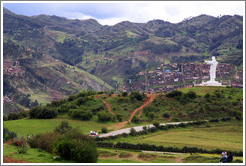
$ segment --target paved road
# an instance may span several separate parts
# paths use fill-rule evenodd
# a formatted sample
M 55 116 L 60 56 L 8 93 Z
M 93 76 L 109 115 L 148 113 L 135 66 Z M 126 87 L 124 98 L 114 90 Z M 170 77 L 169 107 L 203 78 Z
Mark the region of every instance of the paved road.
M 142 131 L 143 131 L 143 127 L 146 126 L 147 126 L 147 128 L 149 127 L 150 128 L 155 126 L 151 124 L 149 125 L 138 126 L 127 128 L 122 129 L 108 133 L 99 135 L 100 138 L 105 137 L 113 136 L 118 135 L 125 133 L 128 133 L 126 134 L 130 133 L 131 128 L 134 128 L 137 132 Z M 162 123 L 159 125 L 163 125 L 163 126 L 171 124 L 172 125 L 176 125 L 182 123 L 188 123 L 193 121 L 188 121 L 186 122 L 176 122 L 166 123 Z

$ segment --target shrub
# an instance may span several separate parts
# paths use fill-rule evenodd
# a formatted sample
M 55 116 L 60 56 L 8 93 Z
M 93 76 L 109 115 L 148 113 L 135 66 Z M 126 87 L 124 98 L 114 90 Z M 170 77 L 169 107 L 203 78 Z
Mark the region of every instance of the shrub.
M 126 133 L 122 133 L 122 134 L 123 137 L 127 137 L 129 135 Z
M 8 120 L 8 116 L 7 115 L 3 115 L 3 121 L 7 121 Z
M 69 116 L 73 118 L 77 118 L 81 120 L 90 120 L 92 117 L 93 116 L 91 112 L 85 110 L 79 109 L 71 109 L 69 112 Z
M 119 122 L 122 122 L 122 117 L 123 119 L 122 114 L 116 114 L 116 117 Z
M 105 109 L 104 105 L 101 105 L 97 107 L 92 109 L 91 111 L 92 111 L 94 115 L 100 111 Z
M 154 119 L 156 115 L 154 112 L 148 112 L 147 115 L 150 119 Z
M 139 116 L 134 115 L 131 121 L 131 122 L 135 123 L 139 123 L 140 119 Z
M 147 131 L 149 132 L 153 132 L 157 131 L 157 128 L 155 127 L 150 127 L 152 128 L 148 128 Z
M 181 121 L 180 120 L 180 119 L 176 117 L 172 119 L 172 121 L 177 122 Z
M 26 140 L 23 138 L 19 138 L 15 137 L 17 138 L 13 141 L 13 145 L 15 145 L 17 149 L 18 153 L 22 154 L 26 153 L 28 149 L 28 145 Z
M 9 131 L 7 128 L 3 128 L 3 142 L 6 142 L 10 140 L 11 139 L 15 139 L 13 138 L 17 137 L 17 134 L 14 132 Z
M 129 134 L 132 136 L 135 136 L 137 133 L 135 129 L 133 128 L 132 129 L 131 127 L 130 132 Z
M 66 103 L 64 104 L 63 105 L 58 107 L 56 110 L 60 113 L 65 113 L 69 112 L 70 106 Z
M 50 153 L 52 153 L 53 149 L 53 143 L 57 138 L 59 134 L 56 132 L 48 132 L 50 133 L 40 134 L 36 135 L 29 139 L 29 142 L 28 142 L 31 148 L 38 148 L 46 151 Z
M 139 101 L 142 101 L 146 96 L 145 95 L 140 93 L 141 92 L 135 91 L 134 91 L 130 94 L 130 98 L 133 102 L 135 98 L 137 100 Z
M 62 134 L 63 134 L 72 129 L 72 127 L 67 123 L 69 122 L 63 121 L 62 121 L 60 125 L 56 127 L 54 131 L 59 133 Z
M 108 131 L 109 130 L 105 127 L 102 127 L 101 129 L 102 133 L 107 133 Z
M 153 124 L 157 129 L 160 125 L 160 123 L 158 121 L 154 121 Z
M 166 97 L 171 98 L 180 99 L 180 97 L 181 97 L 183 93 L 180 91 L 174 90 L 166 94 Z
M 27 112 L 23 110 L 18 112 L 20 118 L 25 118 L 29 116 L 28 112 Z
M 120 94 L 124 97 L 125 97 L 129 94 L 127 92 L 123 92 Z
M 169 113 L 165 113 L 164 112 L 163 117 L 168 118 L 170 117 L 170 114 Z
M 146 114 L 150 112 L 156 112 L 160 111 L 158 108 L 150 105 L 148 106 L 147 106 L 143 108 L 143 112 Z
M 132 156 L 132 153 L 125 152 L 121 152 L 119 155 L 120 158 L 127 158 Z
M 241 116 L 236 116 L 235 119 L 238 120 L 243 120 L 243 117 Z
M 197 96 L 195 92 L 191 91 L 189 91 L 186 95 L 189 99 L 193 99 L 197 98 Z
M 58 155 L 59 155 L 64 158 L 70 160 L 72 160 L 83 163 L 93 163 L 97 162 L 98 155 L 96 147 L 96 144 L 93 139 L 88 137 L 88 136 L 83 135 L 78 129 L 72 129 L 63 136 L 60 136 L 59 139 L 54 142 L 54 147 L 53 152 Z
M 8 116 L 8 120 L 14 120 L 19 119 L 19 117 L 17 113 L 9 113 Z
M 32 107 L 29 112 L 30 118 L 39 119 L 50 119 L 55 118 L 58 114 L 58 113 L 55 108 L 49 107 L 38 106 L 36 107 Z
M 97 115 L 98 115 L 98 120 L 101 121 L 107 121 L 111 120 L 112 117 L 110 113 L 104 111 L 100 111 Z
M 216 119 L 210 119 L 209 122 L 219 122 L 219 119 L 215 118 Z

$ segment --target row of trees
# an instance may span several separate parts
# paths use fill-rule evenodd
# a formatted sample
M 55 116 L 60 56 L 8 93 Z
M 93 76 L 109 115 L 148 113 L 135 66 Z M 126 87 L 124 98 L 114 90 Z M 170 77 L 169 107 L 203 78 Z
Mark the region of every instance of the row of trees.
M 173 147 L 166 147 L 161 145 L 159 146 L 149 144 L 145 143 L 141 144 L 135 144 L 124 142 L 119 142 L 116 144 L 114 144 L 110 142 L 97 142 L 97 146 L 101 147 L 120 148 L 125 149 L 142 150 L 155 151 L 170 152 L 189 153 L 206 153 L 217 154 L 221 154 L 222 149 L 217 148 L 217 149 L 212 150 L 208 150 L 196 147 L 190 147 L 184 146 L 183 148 Z M 241 151 L 228 151 L 228 153 L 231 153 L 235 156 L 243 156 L 243 152 Z

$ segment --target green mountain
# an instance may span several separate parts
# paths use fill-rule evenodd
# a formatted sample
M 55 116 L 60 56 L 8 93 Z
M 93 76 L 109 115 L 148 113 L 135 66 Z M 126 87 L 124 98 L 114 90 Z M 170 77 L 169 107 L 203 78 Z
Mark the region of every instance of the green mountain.
M 230 16 L 214 17 L 206 15 L 202 15 L 185 20 L 179 23 L 175 24 L 161 20 L 153 20 L 146 23 L 135 23 L 127 21 L 121 22 L 113 26 L 101 25 L 94 19 L 82 20 L 74 20 L 56 16 L 41 15 L 29 17 L 21 15 L 16 15 L 4 7 L 3 14 L 4 52 L 4 63 L 11 63 L 15 61 L 20 61 L 20 66 L 23 66 L 24 74 L 29 75 L 22 78 L 6 78 L 11 86 L 20 93 L 25 94 L 29 94 L 32 101 L 38 100 L 45 102 L 51 99 L 58 99 L 73 93 L 76 93 L 83 89 L 108 90 L 121 86 L 125 79 L 147 68 L 158 66 L 164 62 L 182 62 L 183 57 L 188 57 L 192 61 L 201 61 L 213 55 L 221 62 L 232 63 L 238 66 L 242 66 L 243 58 L 243 17 L 238 15 Z M 15 54 L 12 53 L 12 48 L 22 49 Z M 16 84 L 16 81 L 21 83 L 19 88 Z

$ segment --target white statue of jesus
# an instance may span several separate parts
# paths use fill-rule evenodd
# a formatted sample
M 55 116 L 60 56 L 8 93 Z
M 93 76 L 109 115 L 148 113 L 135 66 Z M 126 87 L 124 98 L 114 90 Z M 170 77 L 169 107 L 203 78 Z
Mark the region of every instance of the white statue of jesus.
M 210 64 L 210 80 L 211 82 L 215 82 L 216 74 L 216 68 L 218 63 L 213 55 L 212 60 L 213 61 L 205 61 L 205 63 Z

